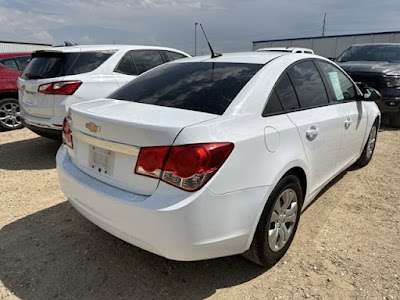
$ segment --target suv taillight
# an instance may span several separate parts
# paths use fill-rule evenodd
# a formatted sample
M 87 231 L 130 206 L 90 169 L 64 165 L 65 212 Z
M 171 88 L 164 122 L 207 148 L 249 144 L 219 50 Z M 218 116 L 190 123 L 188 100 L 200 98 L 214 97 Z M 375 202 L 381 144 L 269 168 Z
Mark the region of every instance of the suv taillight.
M 77 90 L 82 83 L 81 81 L 58 81 L 60 82 L 55 82 L 44 84 L 39 86 L 38 91 L 39 92 L 47 94 L 71 95 Z
M 70 147 L 72 150 L 73 148 L 72 134 L 70 124 L 67 118 L 64 118 L 63 123 L 62 133 L 62 137 L 63 143 Z
M 187 191 L 195 191 L 201 188 L 219 169 L 231 153 L 234 147 L 233 143 L 206 143 L 202 144 L 196 144 L 179 146 L 165 147 L 153 147 L 141 148 L 134 172 L 139 175 L 143 175 L 158 178 L 170 184 Z

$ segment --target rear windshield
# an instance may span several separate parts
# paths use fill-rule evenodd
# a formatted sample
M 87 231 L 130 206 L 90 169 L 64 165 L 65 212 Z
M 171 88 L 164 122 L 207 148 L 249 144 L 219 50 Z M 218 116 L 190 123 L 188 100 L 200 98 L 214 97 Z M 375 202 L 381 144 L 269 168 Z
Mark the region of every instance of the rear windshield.
M 36 79 L 49 78 L 86 73 L 94 70 L 109 58 L 116 51 L 95 51 L 97 52 L 67 53 L 41 52 L 34 53 L 32 58 L 21 77 L 25 79 Z
M 396 63 L 400 62 L 400 46 L 396 45 L 365 45 L 361 46 L 352 46 L 347 49 L 343 52 L 338 59 L 339 62 L 354 61 L 380 61 L 393 63 L 394 62 Z
M 126 85 L 109 96 L 109 98 L 149 104 L 190 110 L 222 115 L 235 97 L 244 86 L 263 66 L 262 64 L 226 63 L 197 62 L 195 63 L 188 63 L 166 64 L 149 71 Z

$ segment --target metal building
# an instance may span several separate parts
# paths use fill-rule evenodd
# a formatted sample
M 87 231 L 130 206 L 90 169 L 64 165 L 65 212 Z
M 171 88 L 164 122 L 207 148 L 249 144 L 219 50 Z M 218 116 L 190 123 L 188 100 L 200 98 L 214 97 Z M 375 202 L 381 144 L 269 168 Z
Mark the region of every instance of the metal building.
M 11 52 L 31 52 L 37 50 L 46 49 L 48 48 L 52 46 L 50 44 L 30 43 L 20 42 L 0 41 L 0 53 Z
M 400 43 L 400 31 L 392 31 L 390 32 L 383 32 L 341 35 L 331 36 L 323 36 L 302 38 L 298 38 L 277 40 L 253 41 L 253 51 L 261 48 L 270 47 L 301 47 L 313 49 L 316 54 L 326 57 L 332 57 L 336 58 L 349 46 L 354 44 L 375 43 Z

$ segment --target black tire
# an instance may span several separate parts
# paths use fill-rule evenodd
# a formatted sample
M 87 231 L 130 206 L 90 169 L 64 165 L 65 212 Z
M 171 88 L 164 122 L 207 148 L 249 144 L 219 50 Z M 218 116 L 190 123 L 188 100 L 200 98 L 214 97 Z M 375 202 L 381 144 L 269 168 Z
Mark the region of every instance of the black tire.
M 360 157 L 357 161 L 356 164 L 362 167 L 367 166 L 370 161 L 372 158 L 375 149 L 377 138 L 379 123 L 378 118 L 374 123 L 372 127 L 365 146 L 364 147 L 363 151 Z M 374 138 L 373 144 L 372 142 L 371 138 Z
M 265 267 L 270 267 L 276 264 L 284 255 L 292 242 L 297 229 L 301 212 L 301 208 L 303 203 L 303 195 L 299 179 L 294 175 L 289 174 L 282 178 L 278 183 L 269 197 L 262 213 L 249 249 L 242 255 L 246 258 L 255 263 Z M 276 216 L 277 214 L 276 206 L 278 201 L 281 205 L 283 200 L 281 196 L 288 191 L 295 193 L 296 197 L 297 209 L 295 213 L 295 221 L 291 228 L 290 236 L 280 249 L 272 250 L 268 236 L 270 230 L 277 230 L 277 233 L 282 228 L 283 224 L 275 225 L 281 221 L 272 222 L 271 218 L 274 211 Z M 282 238 L 279 233 L 276 241 Z M 290 202 L 291 207 L 292 207 L 295 202 Z M 284 223 L 285 228 L 289 222 Z
M 62 141 L 62 135 L 60 134 L 55 134 L 47 132 L 37 130 L 30 128 L 29 129 L 38 135 L 40 135 L 42 137 L 54 140 L 61 141 Z
M 390 125 L 395 128 L 400 128 L 400 112 L 396 113 L 392 113 L 390 119 Z
M 21 121 L 20 111 L 20 107 L 17 99 L 11 98 L 5 98 L 0 100 L 0 129 L 4 131 L 11 130 L 20 129 L 24 126 L 23 125 Z

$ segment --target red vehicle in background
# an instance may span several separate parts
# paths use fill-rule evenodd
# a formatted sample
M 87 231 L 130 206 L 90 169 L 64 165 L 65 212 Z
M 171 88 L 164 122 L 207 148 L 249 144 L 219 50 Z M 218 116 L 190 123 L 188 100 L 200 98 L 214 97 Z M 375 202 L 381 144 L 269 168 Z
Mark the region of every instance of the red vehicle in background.
M 22 128 L 23 126 L 21 122 L 20 109 L 18 99 L 17 79 L 24 70 L 31 58 L 31 53 L 0 53 L 0 130 L 9 130 Z

